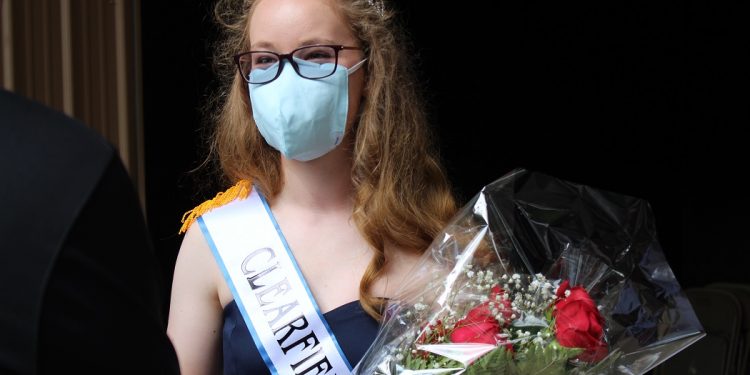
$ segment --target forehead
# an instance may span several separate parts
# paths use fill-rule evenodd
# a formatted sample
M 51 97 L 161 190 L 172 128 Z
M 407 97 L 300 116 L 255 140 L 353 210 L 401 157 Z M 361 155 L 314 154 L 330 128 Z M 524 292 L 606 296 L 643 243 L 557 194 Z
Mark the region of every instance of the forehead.
M 340 44 L 348 44 L 355 41 L 348 21 L 340 10 L 336 0 L 261 0 L 254 9 L 250 19 L 249 40 L 252 47 L 260 46 L 273 47 L 278 50 L 286 51 L 311 42 L 318 42 Z

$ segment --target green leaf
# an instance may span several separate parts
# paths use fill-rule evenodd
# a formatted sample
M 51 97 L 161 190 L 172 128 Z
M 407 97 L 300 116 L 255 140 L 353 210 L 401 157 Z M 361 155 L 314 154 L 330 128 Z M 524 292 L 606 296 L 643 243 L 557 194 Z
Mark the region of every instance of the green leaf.
M 509 374 L 513 366 L 514 368 L 512 353 L 507 351 L 504 347 L 499 347 L 486 354 L 470 365 L 465 373 L 467 375 L 492 374 Z
M 563 375 L 566 371 L 566 366 L 569 359 L 580 354 L 584 350 L 566 348 L 555 345 L 544 347 L 531 345 L 522 353 L 518 354 L 516 362 L 519 374 L 552 375 Z

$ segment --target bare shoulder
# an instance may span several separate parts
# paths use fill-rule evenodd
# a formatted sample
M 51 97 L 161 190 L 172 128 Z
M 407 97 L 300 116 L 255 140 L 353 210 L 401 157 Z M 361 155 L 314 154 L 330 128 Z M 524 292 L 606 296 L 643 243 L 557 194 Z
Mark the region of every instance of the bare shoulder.
M 210 273 L 213 278 L 217 272 L 205 272 L 208 271 L 218 271 L 217 267 L 213 258 L 208 242 L 204 236 L 198 225 L 192 225 L 187 231 L 183 239 L 178 255 L 175 273 L 179 268 L 190 273 L 199 272 L 204 275 Z M 200 277 L 197 273 L 194 277 Z
M 220 272 L 211 252 L 209 245 L 198 225 L 192 225 L 186 233 L 180 248 L 175 266 L 172 290 L 172 301 L 182 296 L 190 300 L 198 298 L 207 303 L 213 304 L 214 300 L 218 305 L 217 280 Z
M 183 374 L 195 374 L 218 373 L 219 362 L 222 307 L 217 292 L 217 277 L 219 271 L 208 244 L 197 225 L 193 225 L 187 232 L 182 243 L 175 266 L 167 332 L 175 347 Z

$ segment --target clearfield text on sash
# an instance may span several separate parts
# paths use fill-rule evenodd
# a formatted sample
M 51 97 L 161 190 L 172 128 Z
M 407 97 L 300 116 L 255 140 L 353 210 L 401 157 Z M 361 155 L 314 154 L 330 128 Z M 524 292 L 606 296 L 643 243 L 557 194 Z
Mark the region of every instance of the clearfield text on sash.
M 241 265 L 242 271 L 259 304 L 264 315 L 264 319 L 273 333 L 284 355 L 290 358 L 291 367 L 295 374 L 300 375 L 328 373 L 333 367 L 323 351 L 320 341 L 305 316 L 297 298 L 302 293 L 294 293 L 287 277 L 287 272 L 294 270 L 284 270 L 277 259 L 275 251 L 267 246 L 253 251 L 246 256 Z

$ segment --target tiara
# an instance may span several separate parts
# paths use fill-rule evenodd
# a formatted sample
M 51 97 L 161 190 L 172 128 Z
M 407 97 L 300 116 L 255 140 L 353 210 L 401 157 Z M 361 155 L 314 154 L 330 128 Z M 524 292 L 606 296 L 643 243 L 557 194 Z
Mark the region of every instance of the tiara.
M 368 4 L 375 9 L 380 17 L 383 17 L 385 12 L 385 8 L 383 0 L 367 0 Z

